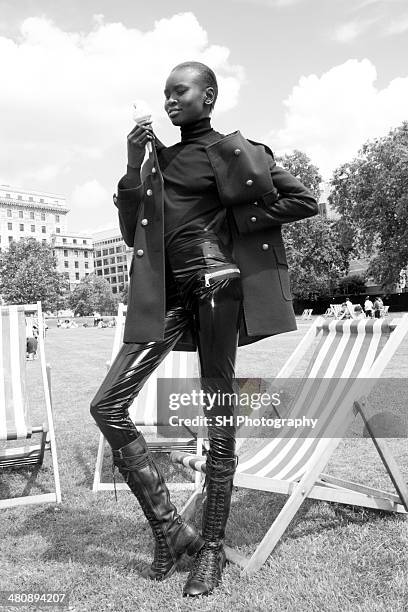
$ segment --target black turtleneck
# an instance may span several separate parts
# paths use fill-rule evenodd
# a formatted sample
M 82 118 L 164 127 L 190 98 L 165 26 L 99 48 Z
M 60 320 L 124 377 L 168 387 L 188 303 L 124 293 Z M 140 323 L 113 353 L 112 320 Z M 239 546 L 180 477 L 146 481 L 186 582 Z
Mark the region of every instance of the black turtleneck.
M 222 135 L 212 129 L 209 118 L 204 118 L 193 123 L 181 127 L 181 142 L 159 151 L 158 158 L 164 181 L 164 227 L 166 248 L 176 247 L 180 240 L 199 239 L 212 233 L 217 233 L 225 217 L 225 210 L 220 203 L 214 175 L 205 147 L 221 139 Z

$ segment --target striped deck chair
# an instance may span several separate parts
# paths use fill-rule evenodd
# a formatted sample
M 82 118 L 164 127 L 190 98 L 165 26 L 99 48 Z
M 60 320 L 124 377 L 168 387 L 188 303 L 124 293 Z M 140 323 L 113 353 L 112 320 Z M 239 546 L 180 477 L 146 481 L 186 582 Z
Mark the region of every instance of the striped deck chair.
M 7 478 L 6 468 L 16 468 L 42 465 L 45 451 L 51 450 L 55 488 L 54 492 L 35 495 L 28 495 L 0 500 L 0 508 L 48 502 L 61 502 L 61 497 L 52 410 L 50 384 L 50 368 L 46 365 L 44 347 L 43 320 L 40 303 L 17 306 L 1 306 L 0 327 L 1 348 L 0 353 L 0 465 L 2 477 Z M 26 379 L 26 314 L 35 314 L 39 323 L 39 332 L 38 345 L 45 406 L 46 420 L 45 424 L 33 427 L 31 424 Z M 38 444 L 31 441 L 34 433 L 39 435 Z
M 181 378 L 192 379 L 195 375 L 194 371 L 196 354 L 191 352 L 171 351 L 146 382 L 129 410 L 129 414 L 137 428 L 142 432 L 146 439 L 149 449 L 153 452 L 162 452 L 169 453 L 175 450 L 190 452 L 202 452 L 203 439 L 192 437 L 175 438 L 159 435 L 158 424 L 163 426 L 167 424 L 158 423 L 157 412 L 157 378 Z M 104 490 L 113 490 L 114 486 L 112 482 L 102 482 L 102 475 L 105 441 L 102 433 L 100 436 L 93 485 L 93 492 Z M 118 314 L 116 318 L 116 326 L 110 362 L 106 363 L 108 370 L 122 344 L 126 310 L 126 306 L 121 303 L 118 307 Z M 200 474 L 196 474 L 193 482 L 167 482 L 169 490 L 188 489 L 196 489 L 201 480 Z M 121 482 L 116 484 L 116 490 L 128 490 L 127 484 Z
M 376 432 L 366 398 L 408 331 L 408 314 L 402 318 L 391 321 L 362 319 L 358 320 L 326 321 L 322 316 L 316 320 L 280 372 L 274 384 L 291 377 L 310 347 L 315 348 L 304 375 L 300 381 L 289 416 L 296 418 L 304 415 L 318 418 L 318 424 L 312 435 L 304 430 L 283 429 L 273 438 L 253 439 L 250 448 L 239 459 L 234 485 L 246 488 L 288 494 L 287 501 L 260 544 L 250 558 L 245 558 L 235 550 L 227 548 L 227 556 L 242 567 L 245 573 L 251 573 L 260 568 L 274 548 L 306 498 L 356 505 L 393 512 L 408 513 L 408 488 L 386 443 Z M 397 492 L 391 493 L 326 475 L 323 471 L 336 448 L 347 431 L 357 413 L 360 414 Z M 205 472 L 205 458 L 173 452 L 172 461 Z M 196 490 L 183 509 L 184 516 L 191 516 L 201 493 Z
M 303 313 L 302 311 L 301 319 L 304 320 L 309 320 L 313 317 L 312 316 L 313 309 L 304 309 Z

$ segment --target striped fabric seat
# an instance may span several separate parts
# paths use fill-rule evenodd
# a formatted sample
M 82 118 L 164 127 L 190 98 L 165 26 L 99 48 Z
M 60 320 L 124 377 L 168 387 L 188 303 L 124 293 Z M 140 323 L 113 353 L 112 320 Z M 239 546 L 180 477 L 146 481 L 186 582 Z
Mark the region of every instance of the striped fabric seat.
M 317 425 L 312 431 L 292 428 L 283 428 L 276 439 L 261 439 L 257 446 L 246 453 L 240 460 L 238 472 L 291 481 L 299 480 L 308 469 L 314 455 L 318 450 L 321 438 L 336 437 L 342 438 L 352 415 L 353 401 L 364 393 L 365 378 L 379 353 L 389 338 L 391 330 L 390 325 L 381 320 L 348 320 L 325 322 L 320 327 L 321 338 L 316 347 L 297 394 L 289 415 L 292 418 L 318 418 Z M 348 406 L 343 402 L 347 396 L 353 395 Z
M 0 467 L 6 475 L 6 468 L 17 468 L 42 465 L 45 451 L 51 451 L 55 491 L 50 493 L 30 494 L 28 483 L 23 496 L 0 499 L 0 508 L 5 508 L 22 505 L 61 501 L 61 496 L 51 400 L 50 381 L 50 370 L 45 361 L 43 322 L 41 302 L 35 304 L 3 306 L 0 310 L 0 337 L 1 341 L 0 354 Z M 44 424 L 32 426 L 30 418 L 30 410 L 26 380 L 26 315 L 37 317 L 40 335 L 38 340 L 39 350 L 39 370 L 37 383 L 42 386 L 44 394 Z M 40 439 L 34 442 L 34 435 L 38 435 Z
M 25 314 L 23 306 L 11 306 L 7 308 L 1 308 L 0 329 L 1 348 L 0 353 L 0 440 L 13 440 L 31 437 L 32 430 L 29 422 L 28 405 L 26 393 L 26 380 L 25 371 L 26 349 Z
M 262 542 L 249 560 L 229 548 L 229 559 L 241 565 L 245 572 L 252 572 L 260 567 L 274 547 L 305 498 L 309 497 L 404 513 L 408 512 L 408 488 L 384 440 L 378 439 L 365 414 L 364 403 L 372 388 L 408 331 L 408 315 L 393 321 L 381 319 L 352 319 L 327 321 L 322 317 L 316 320 L 274 381 L 277 389 L 291 377 L 308 352 L 312 349 L 303 377 L 298 381 L 289 411 L 279 417 L 318 419 L 315 428 L 282 427 L 274 437 L 252 439 L 248 449 L 240 456 L 234 482 L 235 486 L 289 494 L 289 499 Z M 348 482 L 323 474 L 323 470 L 354 419 L 356 412 L 360 413 L 397 491 L 397 495 L 355 483 Z M 172 454 L 172 461 L 205 473 L 205 457 L 176 452 Z M 187 503 L 183 511 L 185 515 L 191 515 L 191 507 L 198 499 L 197 493 Z

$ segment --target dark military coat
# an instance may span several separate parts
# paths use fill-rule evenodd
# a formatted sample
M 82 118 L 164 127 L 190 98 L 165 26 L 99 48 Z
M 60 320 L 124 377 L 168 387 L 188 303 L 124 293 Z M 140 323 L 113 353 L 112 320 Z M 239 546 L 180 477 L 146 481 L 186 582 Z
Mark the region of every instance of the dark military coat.
M 271 335 L 296 329 L 286 255 L 281 233 L 281 225 L 317 214 L 318 210 L 316 200 L 308 189 L 287 171 L 277 166 L 269 148 L 262 144 L 247 140 L 237 131 L 206 147 L 209 160 L 213 169 L 221 203 L 226 207 L 233 241 L 233 257 L 241 271 L 243 295 L 243 315 L 240 328 L 239 344 L 243 345 Z M 120 228 L 126 244 L 135 248 L 129 274 L 130 278 L 127 314 L 124 336 L 124 342 L 145 342 L 162 340 L 164 331 L 166 286 L 170 281 L 165 269 L 163 209 L 164 205 L 163 180 L 157 158 L 155 147 L 142 168 L 141 185 L 127 190 L 122 179 L 113 201 L 118 208 Z M 196 350 L 192 330 L 188 330 L 174 350 Z

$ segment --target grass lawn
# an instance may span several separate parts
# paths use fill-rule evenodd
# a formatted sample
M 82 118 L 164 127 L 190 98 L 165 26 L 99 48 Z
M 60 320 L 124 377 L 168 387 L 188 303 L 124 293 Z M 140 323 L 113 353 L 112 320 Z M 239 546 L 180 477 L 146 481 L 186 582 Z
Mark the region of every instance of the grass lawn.
M 105 361 L 109 359 L 114 330 L 89 328 L 63 330 L 50 326 L 46 342 L 47 361 L 52 365 L 53 399 L 63 501 L 61 505 L 41 505 L 1 511 L 0 590 L 69 592 L 71 611 L 84 612 L 101 610 L 128 611 L 238 611 L 343 612 L 408 611 L 408 523 L 404 517 L 322 502 L 306 502 L 269 559 L 256 575 L 243 578 L 235 565 L 227 565 L 222 586 L 210 597 L 200 600 L 183 600 L 181 593 L 188 568 L 188 562 L 166 582 L 154 583 L 142 579 L 130 566 L 132 559 L 148 561 L 153 553 L 151 532 L 131 492 L 118 492 L 118 503 L 111 492 L 93 494 L 91 490 L 98 440 L 98 431 L 89 414 L 89 404 L 105 373 Z M 226 541 L 246 554 L 253 551 L 284 503 L 284 496 L 240 489 L 234 493 Z M 241 377 L 273 377 L 309 327 L 310 321 L 299 321 L 299 329 L 240 349 L 236 374 Z M 388 478 L 370 440 L 349 437 L 341 443 L 330 463 L 331 473 L 391 490 Z M 46 490 L 51 481 L 50 457 L 46 457 L 45 466 L 34 478 L 31 471 L 14 472 L 4 471 L 0 474 L 0 497 L 21 495 L 24 488 L 33 492 Z M 408 338 L 385 371 L 384 377 L 408 377 Z M 392 402 L 406 403 L 406 395 L 395 386 L 391 392 L 383 389 L 372 397 L 374 405 L 383 409 Z M 408 440 L 400 438 L 389 440 L 403 473 L 408 475 Z M 36 414 L 40 391 L 37 381 L 38 362 L 28 362 L 27 366 L 32 402 Z M 173 494 L 173 501 L 180 507 L 187 499 L 187 491 Z M 110 476 L 109 455 L 107 451 L 105 471 Z

